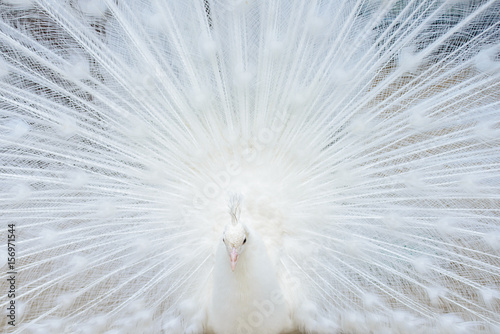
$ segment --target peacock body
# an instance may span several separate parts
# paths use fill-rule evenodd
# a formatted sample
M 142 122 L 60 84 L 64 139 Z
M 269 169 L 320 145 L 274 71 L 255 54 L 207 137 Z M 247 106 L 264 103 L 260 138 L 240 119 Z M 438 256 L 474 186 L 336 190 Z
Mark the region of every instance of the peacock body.
M 0 211 L 4 241 L 10 224 L 15 226 L 17 283 L 15 298 L 1 299 L 2 310 L 16 300 L 15 327 L 3 316 L 0 324 L 7 333 L 189 333 L 239 334 L 260 333 L 500 333 L 500 2 L 496 0 L 285 0 L 184 0 L 3 0 L 0 4 Z M 2 273 L 8 273 L 11 260 L 2 250 Z M 2 291 L 9 290 L 3 279 Z

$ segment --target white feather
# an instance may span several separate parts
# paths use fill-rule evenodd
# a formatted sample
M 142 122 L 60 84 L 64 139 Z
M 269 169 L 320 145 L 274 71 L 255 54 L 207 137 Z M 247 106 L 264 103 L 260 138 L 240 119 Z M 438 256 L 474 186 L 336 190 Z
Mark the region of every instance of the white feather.
M 3 0 L 0 4 L 0 214 L 4 224 L 16 224 L 16 327 L 1 317 L 1 328 L 14 333 L 495 333 L 500 329 L 500 2 L 496 0 L 331 0 L 236 0 Z M 235 192 L 243 195 L 238 219 L 248 227 L 248 240 L 233 272 L 221 237 L 231 218 L 227 211 L 227 195 Z M 10 271 L 5 254 L 0 257 L 3 273 Z M 0 305 L 4 310 L 11 300 L 3 298 Z M 7 226 L 0 232 L 6 241 Z

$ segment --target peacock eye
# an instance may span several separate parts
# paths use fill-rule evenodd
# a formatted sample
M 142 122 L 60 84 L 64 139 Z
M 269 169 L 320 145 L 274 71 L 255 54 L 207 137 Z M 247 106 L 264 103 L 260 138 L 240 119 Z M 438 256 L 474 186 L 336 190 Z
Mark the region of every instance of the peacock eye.
M 225 239 L 223 237 L 222 241 L 225 243 Z
M 245 244 L 247 240 L 246 237 L 243 242 L 243 244 Z

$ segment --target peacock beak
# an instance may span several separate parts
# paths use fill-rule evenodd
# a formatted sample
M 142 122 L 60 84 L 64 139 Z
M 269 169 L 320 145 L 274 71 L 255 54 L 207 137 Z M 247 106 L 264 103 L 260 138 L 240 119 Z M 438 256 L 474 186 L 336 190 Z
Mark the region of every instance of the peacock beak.
M 233 247 L 230 256 L 231 264 L 231 268 L 233 272 L 234 271 L 238 258 L 238 253 L 235 247 Z

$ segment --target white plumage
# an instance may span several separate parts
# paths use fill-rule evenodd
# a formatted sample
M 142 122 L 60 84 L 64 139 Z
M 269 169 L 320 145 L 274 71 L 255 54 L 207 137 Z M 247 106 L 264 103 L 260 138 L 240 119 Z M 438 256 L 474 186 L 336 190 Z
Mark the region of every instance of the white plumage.
M 0 214 L 3 223 L 16 225 L 16 327 L 8 324 L 9 318 L 1 317 L 2 330 L 11 333 L 437 333 L 500 333 L 500 2 L 496 0 L 361 0 L 357 1 L 103 0 L 3 0 L 0 4 Z M 10 269 L 5 249 L 1 261 L 4 274 Z M 9 305 L 11 299 L 1 299 L 2 310 Z M 3 280 L 2 294 L 9 289 Z M 1 232 L 6 241 L 7 226 Z
M 268 255 L 264 243 L 257 232 L 244 225 L 237 217 L 233 222 L 229 223 L 224 232 L 223 240 L 217 250 L 214 268 L 212 299 L 208 309 L 208 327 L 219 333 L 255 332 L 258 328 L 259 333 L 279 333 L 291 326 L 287 304 L 279 283 L 275 267 Z M 234 267 L 229 265 L 228 254 L 231 250 L 225 248 L 232 240 L 240 241 L 241 245 L 238 250 L 239 255 Z M 232 203 L 230 211 L 233 217 L 239 216 L 236 212 L 239 206 L 239 200 L 237 204 Z M 231 251 L 236 252 L 236 248 Z

